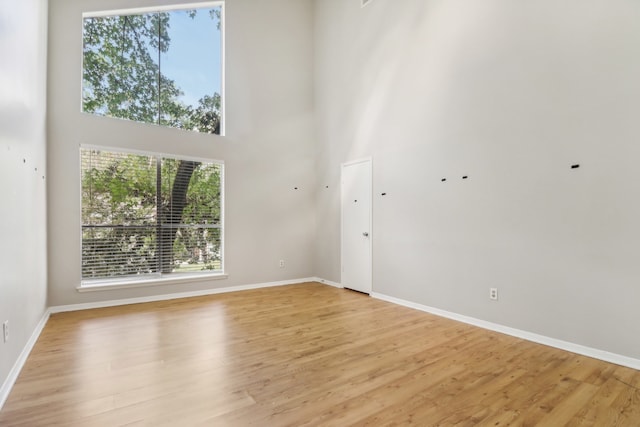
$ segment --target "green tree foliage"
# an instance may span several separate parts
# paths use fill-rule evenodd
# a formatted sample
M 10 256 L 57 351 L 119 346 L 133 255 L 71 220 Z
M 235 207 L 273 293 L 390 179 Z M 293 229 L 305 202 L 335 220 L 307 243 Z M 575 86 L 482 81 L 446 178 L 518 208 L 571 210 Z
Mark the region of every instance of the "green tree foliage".
M 187 125 L 190 129 L 205 133 L 220 134 L 220 116 L 219 112 L 221 108 L 221 96 L 216 92 L 213 96 L 206 95 L 199 100 L 199 105 L 194 109 L 189 106 L 188 111 L 189 121 Z
M 83 279 L 180 271 L 219 270 L 221 266 L 221 181 L 222 167 L 216 164 L 132 154 L 82 149 Z
M 169 33 L 171 15 L 168 11 L 142 14 L 84 18 L 83 57 L 83 111 L 91 113 L 207 133 L 220 134 L 221 100 L 219 93 L 203 94 L 197 106 L 193 107 L 180 102 L 179 97 L 184 94 L 174 81 L 161 72 L 161 54 L 169 52 L 171 44 Z M 220 8 L 209 10 L 210 16 L 220 30 Z M 193 18 L 197 13 L 196 9 L 185 12 Z
M 192 161 L 165 159 L 151 162 L 149 156 L 111 153 L 105 162 L 85 164 L 86 149 L 83 153 L 83 278 L 179 271 L 193 264 L 191 269 L 220 269 L 220 229 L 211 226 L 220 226 L 221 183 L 219 166 Z M 204 94 L 196 106 L 186 105 L 179 100 L 182 92 L 175 82 L 161 72 L 161 54 L 169 51 L 171 44 L 169 32 L 171 14 L 166 12 L 88 18 L 84 19 L 83 111 L 101 115 L 213 134 L 220 134 L 221 108 L 220 93 Z M 220 8 L 208 12 L 220 30 Z M 191 9 L 187 14 L 193 18 L 199 12 Z

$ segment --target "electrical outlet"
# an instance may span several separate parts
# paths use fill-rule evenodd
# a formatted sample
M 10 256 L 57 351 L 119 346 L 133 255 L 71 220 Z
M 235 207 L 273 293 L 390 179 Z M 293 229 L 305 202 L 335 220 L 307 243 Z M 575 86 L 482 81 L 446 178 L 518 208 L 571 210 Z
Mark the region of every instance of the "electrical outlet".
M 498 289 L 496 288 L 490 288 L 489 297 L 492 300 L 498 300 Z
M 9 338 L 9 322 L 7 319 L 3 324 L 3 338 L 5 343 L 8 342 Z
M 285 266 L 285 262 L 284 260 L 280 260 L 279 263 L 279 268 L 284 268 Z

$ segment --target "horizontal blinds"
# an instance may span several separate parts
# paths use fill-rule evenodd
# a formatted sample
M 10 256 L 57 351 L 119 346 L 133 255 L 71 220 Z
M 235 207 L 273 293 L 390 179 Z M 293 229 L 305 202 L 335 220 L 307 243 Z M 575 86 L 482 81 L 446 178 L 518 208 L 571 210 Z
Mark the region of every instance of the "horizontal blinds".
M 188 160 L 151 155 L 126 153 L 82 148 L 81 153 L 82 195 L 82 279 L 87 280 L 156 275 L 183 272 L 188 273 L 218 271 L 222 269 L 221 247 L 222 239 L 221 205 L 222 199 L 222 165 L 210 162 Z

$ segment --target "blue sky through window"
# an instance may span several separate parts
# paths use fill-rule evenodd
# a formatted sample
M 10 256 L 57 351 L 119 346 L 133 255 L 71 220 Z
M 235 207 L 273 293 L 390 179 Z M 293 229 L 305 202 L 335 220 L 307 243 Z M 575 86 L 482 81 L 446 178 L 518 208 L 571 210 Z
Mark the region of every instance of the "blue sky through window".
M 214 8 L 197 9 L 196 17 L 191 18 L 186 11 L 170 11 L 170 26 L 168 30 L 171 40 L 169 50 L 161 56 L 161 65 L 162 73 L 169 78 L 173 79 L 184 94 L 179 100 L 188 105 L 197 106 L 199 99 L 206 95 L 221 94 L 222 79 L 221 74 L 221 31 L 218 27 L 219 18 L 209 12 Z

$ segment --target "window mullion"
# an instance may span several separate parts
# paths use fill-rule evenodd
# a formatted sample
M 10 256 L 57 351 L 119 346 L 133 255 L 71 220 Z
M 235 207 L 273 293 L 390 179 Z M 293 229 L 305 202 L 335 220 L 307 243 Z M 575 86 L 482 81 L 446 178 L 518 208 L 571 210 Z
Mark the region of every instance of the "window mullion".
M 155 218 L 156 224 L 156 254 L 157 252 L 156 261 L 156 271 L 161 274 L 162 274 L 161 266 L 163 265 L 163 257 L 162 226 L 161 222 L 162 214 L 161 216 L 162 204 L 162 162 L 160 156 L 156 156 L 156 214 Z
M 158 23 L 157 27 L 158 49 L 158 63 L 157 86 L 157 124 L 160 125 L 161 123 L 161 110 L 162 112 L 161 105 L 161 57 L 162 53 L 161 44 L 161 24 L 160 20 L 161 18 L 160 13 L 156 13 Z

